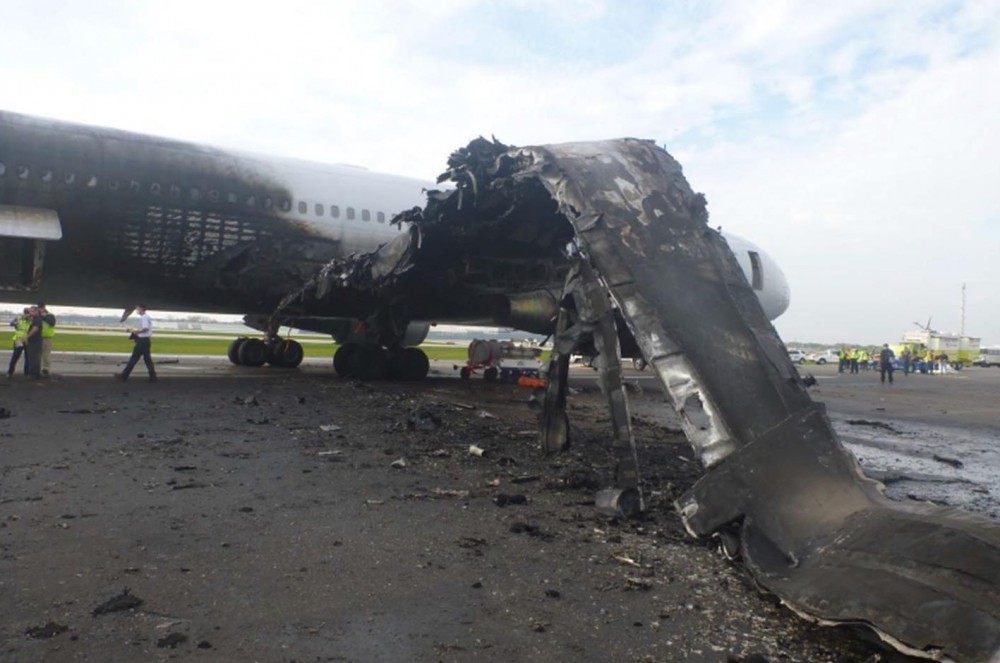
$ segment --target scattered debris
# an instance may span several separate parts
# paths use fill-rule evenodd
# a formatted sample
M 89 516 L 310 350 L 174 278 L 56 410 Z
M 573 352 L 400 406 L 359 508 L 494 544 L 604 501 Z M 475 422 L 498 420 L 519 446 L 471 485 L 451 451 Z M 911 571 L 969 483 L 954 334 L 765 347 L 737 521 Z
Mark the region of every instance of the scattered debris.
M 390 463 L 390 467 L 396 469 L 401 469 L 407 467 L 407 461 L 402 457 L 395 460 Z
M 503 493 L 496 495 L 493 499 L 494 503 L 499 507 L 505 507 L 511 505 L 523 505 L 527 504 L 527 499 L 525 495 L 521 494 L 504 494 Z
M 202 640 L 197 644 L 197 648 L 202 649 L 210 649 L 212 648 L 212 644 L 208 641 L 206 640 Z
M 48 639 L 65 632 L 69 630 L 68 626 L 62 625 L 52 621 L 42 626 L 30 627 L 23 632 L 28 638 L 37 639 Z
M 12 416 L 12 412 L 8 409 L 6 408 L 0 407 L 0 419 L 6 419 L 11 417 Z
M 169 648 L 174 649 L 180 645 L 188 641 L 188 637 L 184 634 L 177 632 L 172 632 L 157 640 L 157 647 L 162 648 Z
M 812 374 L 808 374 L 801 379 L 805 387 L 812 387 L 819 383 L 816 378 Z
M 481 419 L 497 419 L 496 415 L 484 410 L 477 411 L 477 416 Z
M 145 601 L 130 592 L 127 587 L 123 589 L 122 593 L 109 599 L 95 608 L 91 613 L 95 616 L 134 609 L 142 605 Z
M 245 406 L 258 406 L 259 404 L 257 399 L 255 395 L 251 395 L 243 398 L 237 397 L 234 401 L 235 403 L 244 405 Z
M 75 409 L 59 410 L 56 412 L 63 414 L 100 414 L 108 412 L 108 410 L 103 408 L 96 408 L 92 409 L 88 408 L 83 408 L 79 409 Z
M 624 589 L 627 591 L 647 591 L 652 589 L 652 583 L 649 579 L 632 576 L 626 576 Z
M 442 418 L 431 406 L 425 405 L 421 405 L 410 410 L 407 419 L 407 427 L 412 430 L 427 432 L 433 431 L 439 428 L 442 424 Z
M 336 432 L 342 430 L 342 427 L 336 424 L 326 424 L 319 427 L 321 432 Z
M 468 450 L 469 454 L 474 456 L 481 457 L 485 455 L 485 450 L 478 446 L 474 444 L 470 445 Z
M 951 466 L 955 468 L 961 468 L 964 466 L 963 462 L 955 458 L 948 457 L 935 454 L 932 457 L 934 460 Z
M 854 426 L 865 426 L 882 429 L 890 432 L 897 433 L 898 431 L 890 424 L 883 422 L 866 420 L 862 419 L 858 419 L 856 420 L 847 420 L 847 424 Z

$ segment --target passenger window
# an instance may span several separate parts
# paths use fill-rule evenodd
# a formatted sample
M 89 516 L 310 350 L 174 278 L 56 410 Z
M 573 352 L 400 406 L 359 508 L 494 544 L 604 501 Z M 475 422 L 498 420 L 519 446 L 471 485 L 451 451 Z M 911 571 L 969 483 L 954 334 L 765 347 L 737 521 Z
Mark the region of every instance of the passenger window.
M 28 167 L 20 164 L 17 168 L 17 172 L 18 178 L 24 180 L 28 178 L 30 174 L 30 171 Z
M 322 204 L 317 203 L 314 208 L 315 210 L 315 215 L 318 216 L 323 216 L 324 214 L 324 208 Z
M 43 182 L 48 183 L 52 182 L 53 178 L 53 174 L 52 170 L 47 170 L 43 172 L 41 179 Z
M 305 214 L 307 211 L 307 203 L 304 201 L 299 201 L 298 206 L 298 212 L 301 214 Z
M 291 207 L 291 201 L 287 199 L 282 199 L 279 204 L 281 211 L 286 212 L 290 211 Z
M 353 207 L 348 207 L 346 211 L 346 216 L 348 220 L 354 220 L 355 218 L 355 211 Z
M 762 290 L 764 277 L 763 272 L 762 265 L 759 254 L 753 251 L 748 251 L 750 259 L 752 272 L 752 281 L 751 285 L 754 290 Z
M 88 180 L 86 186 L 89 188 L 96 188 L 98 185 L 98 179 L 96 175 L 92 175 Z
M 141 189 L 141 185 L 138 181 L 134 180 L 130 180 L 129 186 L 131 193 L 139 193 Z
M 171 185 L 170 188 L 169 194 L 171 198 L 176 199 L 180 198 L 181 194 L 181 188 L 177 185 Z
M 210 202 L 214 203 L 218 203 L 220 199 L 220 195 L 219 191 L 215 190 L 210 190 L 208 196 Z
M 6 171 L 6 167 L 4 163 L 0 161 L 0 176 L 4 175 Z
M 339 218 L 340 216 L 340 210 L 339 206 L 335 205 L 331 205 L 331 216 L 335 218 Z
M 109 190 L 113 191 L 117 191 L 119 187 L 119 183 L 118 180 L 113 180 L 109 181 L 108 186 Z
M 377 219 L 378 223 L 385 223 L 386 218 L 384 213 L 382 212 L 378 212 L 377 215 Z
M 272 209 L 273 205 L 273 199 L 269 196 L 265 196 L 262 200 L 262 207 L 267 210 Z
M 251 208 L 255 206 L 256 206 L 256 197 L 252 195 L 251 195 L 247 197 L 246 202 L 246 206 Z
M 159 196 L 161 193 L 161 184 L 153 182 L 150 186 L 150 194 L 154 196 Z
M 362 220 L 367 222 L 371 220 L 371 214 L 369 210 L 363 208 L 362 213 Z
M 66 173 L 64 176 L 64 183 L 67 185 L 73 185 L 75 182 L 75 173 Z M 0 169 L 0 175 L 2 175 L 2 169 Z
M 195 187 L 191 187 L 189 191 L 189 196 L 192 201 L 197 201 L 201 199 L 201 192 L 199 188 Z
M 230 192 L 226 194 L 227 199 L 227 203 L 232 204 L 238 204 L 238 196 L 235 192 Z

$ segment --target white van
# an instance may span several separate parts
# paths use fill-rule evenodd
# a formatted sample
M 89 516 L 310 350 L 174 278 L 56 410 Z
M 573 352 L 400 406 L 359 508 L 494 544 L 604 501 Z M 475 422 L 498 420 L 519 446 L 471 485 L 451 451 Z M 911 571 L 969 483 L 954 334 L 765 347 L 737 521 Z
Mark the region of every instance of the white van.
M 993 366 L 1000 366 L 1000 347 L 993 347 L 991 348 L 981 348 L 979 358 L 975 363 L 975 365 L 984 367 Z

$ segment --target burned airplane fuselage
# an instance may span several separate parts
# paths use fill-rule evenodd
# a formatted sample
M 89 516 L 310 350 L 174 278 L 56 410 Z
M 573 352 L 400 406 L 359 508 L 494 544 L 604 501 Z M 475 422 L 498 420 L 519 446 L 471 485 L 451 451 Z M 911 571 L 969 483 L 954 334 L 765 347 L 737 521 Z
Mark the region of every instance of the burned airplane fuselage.
M 422 184 L 416 180 L 371 174 L 357 168 L 272 160 L 181 142 L 0 112 L 0 265 L 0 289 L 21 291 L 62 304 L 117 307 L 140 300 L 155 308 L 249 313 L 270 311 L 285 293 L 331 259 L 374 248 L 399 232 L 387 224 L 391 215 L 422 200 Z M 48 211 L 58 223 L 61 237 L 56 239 L 33 227 L 29 212 Z

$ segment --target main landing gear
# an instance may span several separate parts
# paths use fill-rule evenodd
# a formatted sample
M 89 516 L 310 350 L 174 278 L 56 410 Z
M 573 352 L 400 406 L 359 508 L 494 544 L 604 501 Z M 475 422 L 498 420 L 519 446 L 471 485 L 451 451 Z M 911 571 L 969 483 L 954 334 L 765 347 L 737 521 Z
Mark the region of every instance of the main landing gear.
M 429 371 L 429 359 L 423 351 L 415 347 L 402 348 L 390 350 L 374 345 L 354 343 L 347 343 L 339 347 L 334 356 L 333 361 L 334 368 L 339 376 L 356 378 L 361 380 L 392 379 L 414 381 L 424 379 Z
M 268 341 L 257 338 L 241 337 L 234 340 L 230 345 L 228 351 L 228 357 L 232 364 L 255 367 L 262 366 L 266 363 L 279 368 L 295 368 L 301 364 L 304 354 L 301 344 L 291 339 L 274 338 Z

